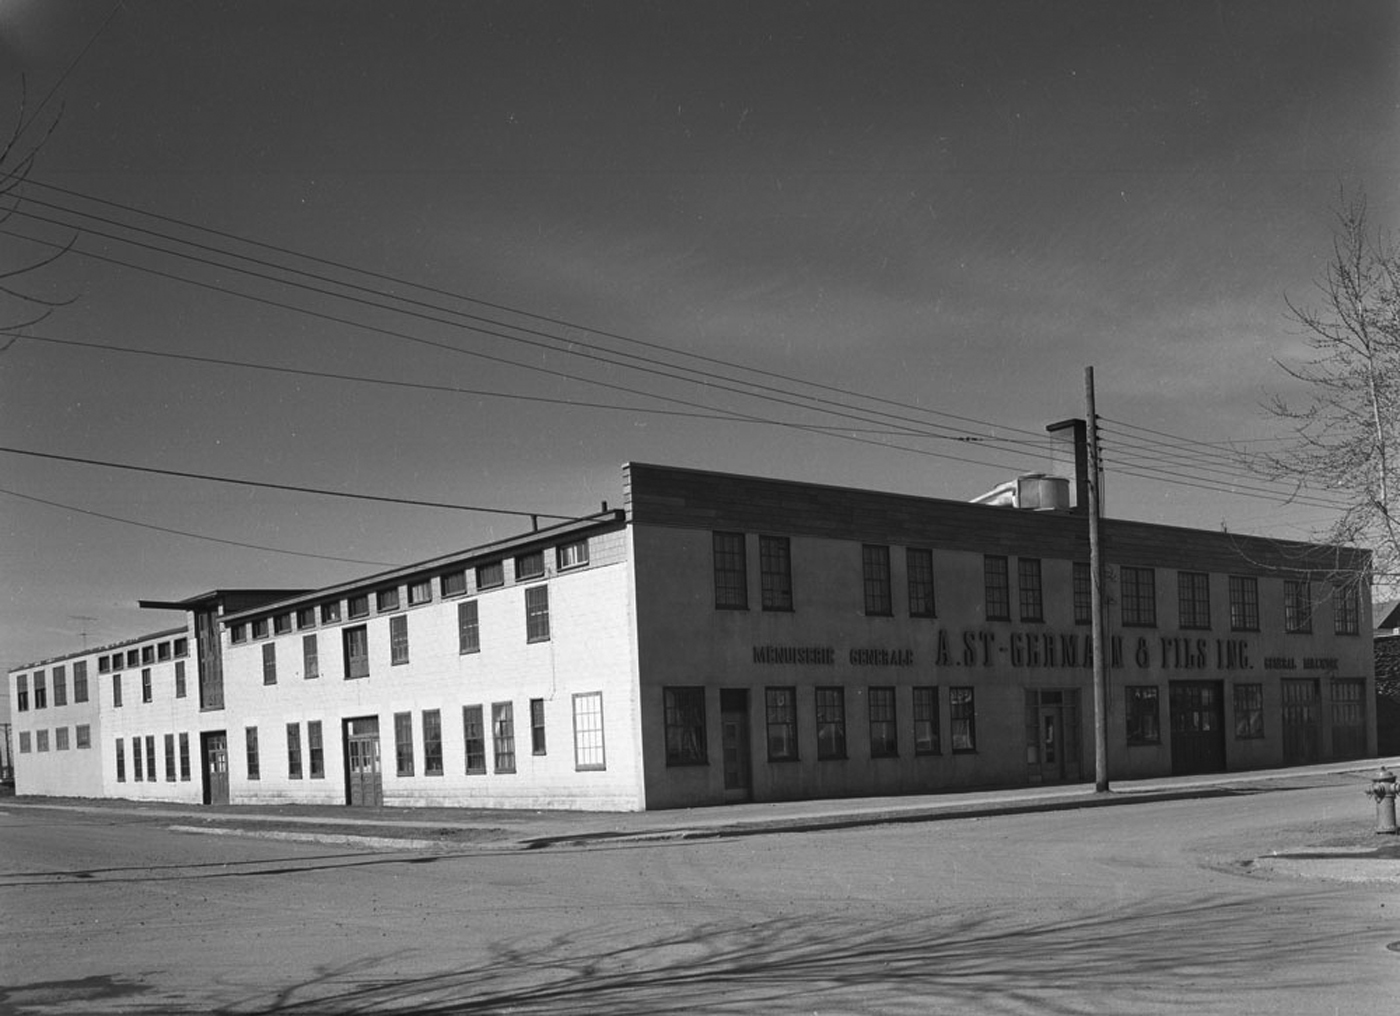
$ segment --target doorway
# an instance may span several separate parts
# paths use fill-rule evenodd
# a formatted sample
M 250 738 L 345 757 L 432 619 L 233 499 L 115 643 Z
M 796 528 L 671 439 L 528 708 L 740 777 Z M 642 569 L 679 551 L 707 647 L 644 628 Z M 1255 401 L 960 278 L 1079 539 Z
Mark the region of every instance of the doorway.
M 720 689 L 724 792 L 725 802 L 747 801 L 752 799 L 752 769 L 749 718 L 749 694 L 747 689 Z
M 203 803 L 207 805 L 226 805 L 230 802 L 229 787 L 227 745 L 227 737 L 225 731 L 201 732 L 201 754 L 204 761 L 203 770 Z
M 1283 679 L 1281 683 L 1283 700 L 1281 732 L 1282 736 L 1283 760 L 1286 765 L 1304 765 L 1319 761 L 1321 757 L 1318 683 L 1316 679 Z
M 1076 781 L 1081 779 L 1079 693 L 1078 689 L 1026 689 L 1026 751 L 1029 783 Z
M 1221 682 L 1200 681 L 1196 682 L 1170 682 L 1170 705 L 1172 770 L 1173 776 L 1225 771 L 1223 691 Z
M 347 805 L 376 807 L 383 804 L 383 791 L 378 717 L 363 717 L 343 721 L 343 731 L 345 748 L 346 800 Z

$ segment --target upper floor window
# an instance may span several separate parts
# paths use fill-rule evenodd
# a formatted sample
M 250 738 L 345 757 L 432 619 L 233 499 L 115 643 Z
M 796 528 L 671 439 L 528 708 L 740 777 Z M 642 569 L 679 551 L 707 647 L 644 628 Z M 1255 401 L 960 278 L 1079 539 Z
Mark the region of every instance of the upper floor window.
M 936 617 L 932 551 L 924 548 L 906 548 L 906 564 L 909 613 L 911 617 Z
M 720 609 L 748 609 L 745 539 L 744 533 L 713 532 L 713 543 L 715 606 Z
M 408 616 L 403 613 L 390 617 L 390 635 L 391 665 L 405 664 L 409 662 Z
M 1355 584 L 1347 583 L 1334 586 L 1333 592 L 1334 610 L 1334 634 L 1354 635 L 1359 634 L 1359 594 Z
M 561 545 L 556 549 L 556 560 L 557 568 L 562 571 L 571 568 L 581 567 L 589 563 L 589 545 L 587 539 L 581 540 Z
M 1093 624 L 1093 582 L 1090 562 L 1074 561 L 1072 567 L 1072 592 L 1074 624 Z
M 44 671 L 35 671 L 32 678 L 33 682 L 34 706 L 35 710 L 47 708 L 47 693 L 46 676 Z
M 985 555 L 984 562 L 985 616 L 987 620 L 1010 620 L 1008 559 L 1004 556 Z
M 413 582 L 408 585 L 408 605 L 413 606 L 430 602 L 432 598 L 431 582 L 428 578 L 420 581 Z
M 864 605 L 865 615 L 876 616 L 891 616 L 893 612 L 889 548 L 884 545 L 862 545 Z
M 440 576 L 440 593 L 443 598 L 464 594 L 467 590 L 467 581 L 465 569 L 453 572 L 446 573 Z
M 269 623 L 267 618 L 262 618 L 253 621 L 251 625 L 251 633 L 253 638 L 258 639 L 269 637 Z
M 545 568 L 543 551 L 537 551 L 517 556 L 515 560 L 515 581 L 520 581 L 542 577 L 545 573 Z
M 276 643 L 268 642 L 262 646 L 262 660 L 263 682 L 265 686 L 277 683 L 276 654 Z
M 491 563 L 480 565 L 476 567 L 476 581 L 478 589 L 486 589 L 500 586 L 504 584 L 503 562 L 497 561 Z
M 787 537 L 769 536 L 760 536 L 761 605 L 763 610 L 789 611 L 793 609 L 791 573 L 790 542 Z
M 1034 558 L 1018 558 L 1018 574 L 1019 616 L 1021 621 L 1043 621 L 1043 606 L 1041 560 Z
M 1156 626 L 1155 599 L 1155 572 L 1150 568 L 1123 566 L 1120 570 L 1120 590 L 1122 623 L 1126 626 Z
M 395 586 L 376 591 L 376 608 L 378 612 L 386 612 L 399 609 L 400 602 L 399 589 Z
M 359 594 L 361 595 L 352 596 L 347 599 L 347 606 L 346 610 L 348 617 L 352 619 L 364 617 L 369 614 L 369 599 L 368 594 Z
M 339 622 L 341 618 L 341 605 L 339 600 L 323 603 L 320 607 L 321 620 L 322 624 L 329 624 Z
M 1305 579 L 1284 579 L 1284 628 L 1287 633 L 1308 633 L 1312 631 L 1310 582 Z
M 1259 631 L 1258 598 L 1258 590 L 1257 579 L 1252 577 L 1229 576 L 1229 594 L 1231 629 L 1237 631 Z
M 16 707 L 18 712 L 24 712 L 29 710 L 29 700 L 28 679 L 27 675 L 21 674 L 16 676 Z
M 548 585 L 536 585 L 525 590 L 525 599 L 527 642 L 538 642 L 550 640 Z
M 303 630 L 315 627 L 316 623 L 315 612 L 315 607 L 305 607 L 297 610 L 296 615 L 296 622 L 298 630 Z
M 87 661 L 79 661 L 73 664 L 73 698 L 75 703 L 87 702 L 89 697 Z
M 369 676 L 367 634 L 367 628 L 363 625 L 343 629 L 343 638 L 345 679 L 365 678 Z
M 1207 573 L 1183 571 L 1178 573 L 1178 590 L 1179 626 L 1183 629 L 1208 630 L 1211 626 L 1209 588 L 1209 577 Z
M 459 654 L 475 653 L 480 651 L 480 639 L 478 601 L 474 600 L 467 600 L 458 604 Z
M 292 616 L 289 612 L 274 616 L 273 620 L 274 632 L 279 635 L 286 634 L 292 631 Z

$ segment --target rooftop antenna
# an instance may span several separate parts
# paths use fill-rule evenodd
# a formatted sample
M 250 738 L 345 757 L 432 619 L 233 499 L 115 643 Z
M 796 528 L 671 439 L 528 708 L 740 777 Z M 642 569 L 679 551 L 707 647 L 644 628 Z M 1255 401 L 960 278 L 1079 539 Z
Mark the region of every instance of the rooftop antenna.
M 69 615 L 69 618 L 81 622 L 90 622 L 98 619 L 92 616 L 78 615 Z M 79 634 L 83 641 L 83 646 L 84 652 L 87 648 L 88 633 L 84 625 L 84 629 Z

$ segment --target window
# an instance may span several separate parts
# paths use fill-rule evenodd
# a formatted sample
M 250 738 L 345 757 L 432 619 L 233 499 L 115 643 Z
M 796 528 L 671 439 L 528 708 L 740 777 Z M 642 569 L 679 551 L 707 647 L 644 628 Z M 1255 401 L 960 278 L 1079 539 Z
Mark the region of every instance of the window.
M 759 536 L 760 556 L 761 604 L 762 610 L 791 611 L 793 607 L 791 575 L 790 541 L 787 537 Z
M 396 774 L 401 777 L 414 775 L 413 739 L 412 730 L 412 717 L 410 712 L 401 712 L 394 715 L 396 758 Z
M 602 692 L 574 693 L 573 698 L 573 716 L 575 767 L 577 771 L 597 771 L 606 769 L 604 738 Z
M 110 672 L 112 665 L 109 657 L 105 655 L 98 657 L 98 673 L 101 674 Z
M 155 739 L 154 735 L 149 735 L 145 737 L 147 761 L 147 781 L 152 783 L 157 782 L 157 759 L 155 747 Z
M 321 721 L 307 721 L 307 742 L 310 779 L 325 779 L 324 751 L 322 725 Z
M 478 590 L 498 587 L 504 585 L 504 576 L 503 563 L 499 561 L 477 566 L 476 571 L 476 582 Z
M 256 726 L 245 728 L 245 751 L 248 780 L 260 780 L 260 768 L 258 744 L 258 730 Z
M 1310 582 L 1306 579 L 1296 580 L 1284 579 L 1284 628 L 1287 633 L 1310 633 L 1312 629 Z
M 1155 602 L 1155 574 L 1152 568 L 1124 566 L 1120 569 L 1120 594 L 1122 622 L 1125 626 L 1140 626 L 1151 627 L 1156 625 Z
M 444 574 L 440 578 L 440 593 L 443 598 L 464 594 L 467 589 L 466 570 L 461 570 Z
M 122 679 L 121 674 L 112 674 L 113 694 L 113 708 L 119 708 L 122 706 Z
M 175 657 L 180 658 L 188 656 L 188 639 L 184 637 L 176 638 L 173 642 L 173 653 Z
M 1089 562 L 1075 561 L 1072 567 L 1072 591 L 1074 624 L 1093 624 L 1093 614 L 1092 570 Z
M 918 548 L 906 548 L 906 555 L 909 613 L 911 617 L 936 617 L 932 550 Z
M 419 605 L 432 602 L 431 580 L 426 579 L 408 584 L 408 602 L 410 606 Z
M 246 625 L 242 623 L 237 623 L 229 626 L 230 640 L 233 644 L 237 644 L 245 642 L 248 638 Z
M 325 603 L 320 606 L 321 624 L 327 624 L 339 622 L 341 619 L 341 605 L 339 600 Z
M 475 653 L 480 651 L 480 636 L 479 627 L 478 604 L 476 600 L 462 601 L 458 606 L 459 654 Z
M 70 749 L 70 735 L 68 726 L 55 728 L 54 733 L 55 750 L 60 751 L 65 751 Z
M 251 627 L 252 637 L 255 639 L 266 638 L 269 634 L 269 621 L 265 618 L 253 621 Z
M 384 613 L 399 609 L 400 599 L 398 586 L 376 591 L 375 595 L 377 612 Z
M 666 687 L 663 692 L 666 759 L 668 766 L 703 765 L 708 764 L 705 716 L 705 691 L 703 687 Z
M 765 690 L 765 703 L 768 761 L 773 762 L 798 760 L 795 687 L 770 687 Z
M 976 751 L 975 704 L 973 687 L 949 687 L 951 745 L 954 753 L 971 753 Z
M 73 702 L 78 703 L 85 703 L 89 699 L 87 661 L 78 661 L 73 666 Z
M 912 689 L 913 694 L 914 749 L 916 755 L 940 755 L 940 731 L 938 707 L 937 688 L 932 686 L 920 686 Z
M 67 706 L 67 691 L 66 668 L 62 666 L 55 666 L 52 671 L 54 707 Z
M 276 657 L 276 644 L 270 642 L 262 645 L 262 665 L 263 685 L 269 685 L 276 684 L 277 680 Z
M 1356 586 L 1351 584 L 1333 586 L 1334 615 L 1334 633 L 1340 635 L 1355 635 L 1359 633 L 1359 598 Z
M 542 756 L 547 754 L 546 743 L 544 699 L 536 698 L 530 700 L 531 740 L 533 755 Z
M 140 664 L 140 655 L 139 650 L 135 649 L 127 650 L 126 657 L 126 665 L 128 669 L 137 668 Z
M 515 773 L 515 743 L 513 723 L 513 704 L 509 702 L 499 702 L 492 705 L 493 721 L 494 769 L 495 773 Z
M 986 555 L 984 561 L 985 615 L 987 620 L 1010 620 L 1008 559 L 1004 556 Z
M 550 628 L 548 586 L 540 585 L 525 589 L 526 626 L 527 642 L 542 642 L 550 639 Z
M 49 731 L 46 729 L 42 729 L 35 732 L 35 748 L 37 752 L 48 752 L 50 748 Z
M 21 674 L 16 676 L 16 708 L 18 712 L 24 712 L 29 710 L 29 700 L 28 679 L 27 675 Z M 117 705 L 121 704 L 118 699 Z
M 1236 739 L 1259 739 L 1264 737 L 1263 722 L 1263 706 L 1262 683 L 1247 683 L 1234 685 L 1234 700 L 1235 734 Z
M 1178 573 L 1178 590 L 1179 626 L 1183 629 L 1208 630 L 1211 626 L 1209 591 L 1209 577 L 1206 573 L 1182 571 Z
M 1251 577 L 1229 576 L 1229 593 L 1231 629 L 1235 631 L 1255 631 L 1259 630 L 1257 579 Z
M 409 662 L 409 646 L 407 616 L 403 614 L 399 614 L 390 617 L 390 635 L 391 665 L 401 665 Z
M 1151 745 L 1160 743 L 1159 690 L 1157 686 L 1127 686 L 1125 690 L 1126 696 L 1126 737 L 1128 745 Z
M 486 772 L 484 731 L 483 726 L 483 707 L 479 705 L 463 706 L 464 751 L 465 755 L 465 770 L 467 774 L 480 774 Z
M 422 724 L 424 759 L 424 776 L 443 776 L 443 764 L 442 733 L 440 710 L 423 710 L 421 718 Z
M 881 545 L 863 545 L 862 550 L 864 605 L 865 614 L 871 616 L 889 616 L 893 614 L 890 570 L 889 547 Z
M 891 687 L 870 687 L 868 691 L 868 699 L 871 758 L 898 756 L 895 689 Z
M 846 755 L 846 738 L 844 696 L 844 689 L 839 687 L 817 687 L 815 691 L 815 703 L 817 742 L 817 756 L 819 760 L 844 759 Z
M 124 743 L 119 737 L 115 742 L 115 754 L 116 776 L 117 782 L 126 782 L 126 767 Z M 27 750 L 26 735 L 21 734 L 21 750 Z
M 31 733 L 28 731 L 21 731 L 19 734 L 19 750 L 21 754 L 31 753 Z
M 589 542 L 585 539 L 558 546 L 556 553 L 556 564 L 559 571 L 586 566 L 589 562 Z
M 151 703 L 153 698 L 152 674 L 150 668 L 143 668 L 141 672 L 142 700 L 143 703 Z M 271 648 L 270 645 L 264 648 Z
M 187 690 L 186 667 L 185 661 L 176 661 L 174 667 L 175 693 L 175 698 L 183 698 L 187 696 Z
M 287 634 L 291 632 L 292 628 L 292 616 L 289 612 L 274 616 L 273 622 L 274 633 L 278 635 Z
M 162 642 L 157 645 L 157 661 L 162 662 L 170 661 L 171 656 L 171 645 L 169 641 Z
M 747 595 L 747 574 L 745 537 L 743 533 L 723 532 L 714 532 L 712 536 L 714 565 L 715 603 L 717 609 L 729 609 L 746 610 L 748 606 Z
M 300 727 L 299 723 L 286 723 L 288 777 L 292 779 L 301 779 L 303 775 Z
M 177 770 L 175 736 L 172 732 L 164 735 L 165 782 L 176 782 L 177 776 Z
M 319 678 L 318 636 L 314 633 L 303 635 L 302 643 L 303 653 L 303 673 L 304 679 L 309 680 Z
M 1018 558 L 1018 579 L 1019 617 L 1021 621 L 1039 622 L 1044 620 L 1043 612 L 1041 560 L 1033 558 Z
M 191 767 L 190 742 L 188 733 L 179 733 L 179 757 L 180 779 L 183 783 L 191 780 Z
M 298 630 L 304 630 L 316 627 L 315 607 L 306 607 L 304 608 L 299 608 L 296 613 L 296 625 Z
M 75 726 L 74 731 L 75 749 L 90 749 L 91 745 L 91 729 L 89 724 L 80 724 Z
M 517 556 L 514 563 L 515 569 L 515 580 L 519 581 L 543 577 L 545 573 L 543 550 Z
M 46 676 L 44 671 L 36 671 L 33 675 L 33 684 L 34 706 L 35 710 L 47 708 L 47 697 Z
M 155 662 L 154 646 L 146 646 L 141 648 L 140 653 L 140 663 L 143 665 L 149 665 Z
M 369 598 L 367 593 L 347 598 L 347 614 L 349 618 L 354 619 L 365 617 L 369 615 Z
M 343 640 L 345 680 L 369 677 L 368 657 L 367 628 L 361 625 L 344 629 L 342 633 Z

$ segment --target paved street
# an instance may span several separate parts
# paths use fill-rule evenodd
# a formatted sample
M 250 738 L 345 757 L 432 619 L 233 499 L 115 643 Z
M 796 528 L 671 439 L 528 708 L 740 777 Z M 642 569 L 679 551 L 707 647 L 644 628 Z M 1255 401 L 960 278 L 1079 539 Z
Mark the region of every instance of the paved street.
M 1400 894 L 1397 884 L 1254 860 L 1279 851 L 1377 846 L 1357 781 L 1337 777 L 1286 781 L 1200 799 L 818 831 L 527 850 L 490 845 L 398 852 L 169 831 L 167 823 L 115 812 L 56 811 L 5 802 L 0 815 L 0 910 L 5 914 L 1 1011 L 24 1014 L 141 1012 L 740 1013 L 1178 1013 L 1352 1013 L 1389 1011 L 1400 988 Z M 1393 860 L 1354 862 L 1381 878 L 1400 864 Z

